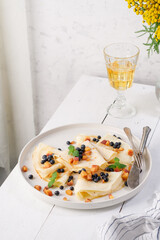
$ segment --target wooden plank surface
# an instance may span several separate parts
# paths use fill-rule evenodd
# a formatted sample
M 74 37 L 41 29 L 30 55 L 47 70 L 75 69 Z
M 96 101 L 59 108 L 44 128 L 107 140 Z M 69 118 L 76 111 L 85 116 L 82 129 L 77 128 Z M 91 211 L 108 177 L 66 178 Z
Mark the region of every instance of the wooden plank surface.
M 31 195 L 27 185 L 21 180 L 16 167 L 9 176 L 0 189 L 0 210 L 1 214 L 0 223 L 1 228 L 0 235 L 1 239 L 11 239 L 13 235 L 15 239 L 43 239 L 58 238 L 59 240 L 64 239 L 77 239 L 96 239 L 96 227 L 108 219 L 114 214 L 116 214 L 120 211 L 121 204 L 114 207 L 90 211 L 70 210 L 53 206 L 38 199 Z M 135 84 L 132 88 L 128 90 L 127 97 L 133 104 L 137 106 L 137 113 L 135 117 L 131 119 L 116 119 L 106 115 L 107 107 L 113 102 L 115 95 L 114 89 L 110 88 L 106 80 L 106 79 L 94 77 L 84 76 L 75 86 L 44 128 L 43 131 L 65 124 L 83 122 L 94 122 L 101 123 L 105 117 L 104 125 L 106 124 L 118 127 L 129 126 L 133 131 L 133 133 L 140 137 L 143 125 L 149 125 L 152 129 L 152 135 L 153 137 L 150 145 L 150 149 L 153 156 L 158 157 L 159 149 L 154 148 L 152 144 L 158 137 L 154 132 L 155 128 L 158 126 L 159 114 L 157 110 L 158 106 L 158 102 L 155 97 L 154 91 L 154 87 L 145 85 Z M 139 193 L 136 197 L 129 201 L 124 206 L 124 211 L 135 210 L 137 206 L 136 200 L 134 201 L 137 197 L 143 201 L 143 193 Z M 146 186 L 144 189 L 147 200 L 145 202 L 150 200 L 150 197 L 147 198 L 148 187 Z M 157 180 L 157 175 L 151 181 L 149 187 Z M 154 189 L 156 189 L 157 184 Z

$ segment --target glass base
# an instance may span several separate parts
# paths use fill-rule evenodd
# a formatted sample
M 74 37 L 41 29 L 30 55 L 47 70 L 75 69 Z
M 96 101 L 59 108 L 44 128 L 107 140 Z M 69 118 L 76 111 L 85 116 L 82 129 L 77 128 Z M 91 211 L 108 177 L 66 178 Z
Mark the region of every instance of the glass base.
M 123 101 L 123 105 L 119 104 L 115 99 L 115 102 L 111 105 L 109 107 L 107 111 L 109 115 L 110 115 L 117 118 L 129 118 L 133 117 L 136 113 L 136 111 L 135 107 L 134 107 L 127 102 L 124 103 Z

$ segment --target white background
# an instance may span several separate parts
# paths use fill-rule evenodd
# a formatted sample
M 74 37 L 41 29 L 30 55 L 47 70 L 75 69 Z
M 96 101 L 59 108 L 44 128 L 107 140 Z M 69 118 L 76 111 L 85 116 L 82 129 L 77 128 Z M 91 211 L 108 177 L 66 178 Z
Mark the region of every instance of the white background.
M 134 31 L 142 29 L 142 17 L 135 14 L 132 9 L 128 9 L 127 4 L 125 0 L 61 0 L 27 0 L 26 3 L 28 23 L 29 42 L 30 46 L 32 72 L 34 92 L 35 116 L 37 132 L 44 126 L 46 122 L 53 113 L 82 74 L 88 74 L 98 76 L 106 77 L 107 75 L 104 62 L 103 51 L 104 46 L 110 43 L 120 41 L 128 41 L 137 45 L 140 49 L 140 56 L 135 76 L 135 82 L 150 84 L 155 84 L 156 80 L 160 79 L 159 75 L 160 55 L 153 54 L 149 60 L 147 56 L 146 48 L 142 43 L 146 41 L 147 37 L 138 38 Z

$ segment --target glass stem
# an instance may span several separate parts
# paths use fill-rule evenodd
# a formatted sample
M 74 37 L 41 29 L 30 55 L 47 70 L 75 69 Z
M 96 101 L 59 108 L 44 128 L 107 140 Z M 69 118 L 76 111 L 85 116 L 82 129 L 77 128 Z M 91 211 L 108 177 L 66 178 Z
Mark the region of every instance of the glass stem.
M 117 91 L 117 97 L 115 101 L 115 104 L 117 108 L 123 108 L 125 106 L 126 102 L 126 98 L 124 94 L 124 91 Z

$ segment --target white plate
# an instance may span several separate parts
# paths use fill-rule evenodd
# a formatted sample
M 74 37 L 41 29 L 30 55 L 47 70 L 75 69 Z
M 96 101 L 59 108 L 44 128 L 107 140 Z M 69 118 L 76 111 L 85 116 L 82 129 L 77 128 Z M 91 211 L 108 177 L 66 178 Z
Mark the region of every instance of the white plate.
M 107 133 L 114 134 L 121 137 L 124 141 L 129 142 L 123 130 L 105 125 L 99 124 L 88 123 L 84 124 L 76 124 L 68 125 L 52 129 L 44 133 L 39 135 L 31 140 L 23 149 L 19 157 L 19 169 L 21 174 L 23 178 L 29 185 L 31 190 L 31 194 L 36 194 L 38 198 L 43 199 L 43 200 L 55 205 L 68 208 L 81 209 L 91 209 L 107 207 L 120 203 L 131 198 L 139 192 L 144 186 L 149 175 L 151 168 L 152 163 L 150 154 L 147 149 L 144 154 L 144 159 L 143 170 L 140 176 L 140 183 L 138 187 L 134 189 L 130 189 L 129 187 L 125 187 L 118 191 L 113 193 L 114 199 L 110 199 L 106 196 L 92 200 L 90 203 L 86 203 L 77 199 L 74 195 L 70 196 L 66 195 L 64 190 L 59 190 L 61 195 L 57 196 L 53 195 L 52 197 L 45 195 L 42 189 L 40 192 L 34 189 L 34 185 L 40 185 L 43 189 L 47 184 L 44 180 L 40 179 L 40 178 L 34 169 L 32 163 L 32 153 L 36 145 L 42 142 L 51 146 L 64 149 L 68 148 L 65 141 L 74 139 L 76 135 L 80 134 L 93 135 L 99 135 L 103 136 Z M 20 170 L 24 164 L 28 167 L 28 171 L 24 173 Z M 139 140 L 134 136 L 135 144 L 139 145 Z M 33 174 L 34 177 L 31 181 L 28 177 L 29 174 Z M 62 197 L 67 196 L 68 201 L 64 201 Z M 57 189 L 53 189 L 53 193 Z

